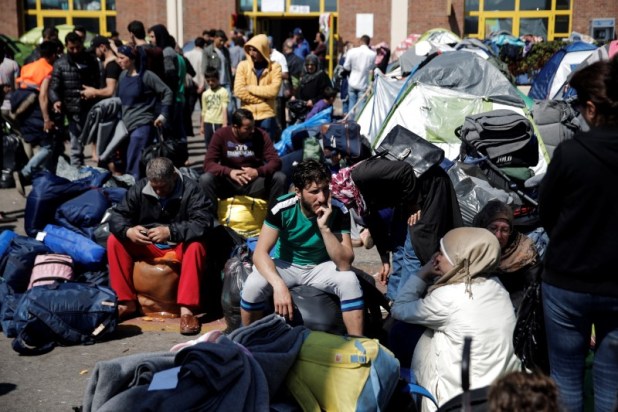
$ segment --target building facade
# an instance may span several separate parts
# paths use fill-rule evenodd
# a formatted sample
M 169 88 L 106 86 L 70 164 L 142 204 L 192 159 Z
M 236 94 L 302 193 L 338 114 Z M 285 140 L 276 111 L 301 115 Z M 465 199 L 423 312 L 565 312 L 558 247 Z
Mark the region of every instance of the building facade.
M 203 30 L 217 28 L 227 31 L 236 26 L 253 32 L 270 34 L 278 48 L 295 27 L 301 27 L 308 41 L 312 42 L 318 29 L 328 33 L 331 46 L 336 39 L 353 41 L 364 34 L 371 35 L 374 44 L 384 41 L 393 48 L 411 33 L 421 33 L 433 28 L 446 28 L 461 36 L 483 38 L 492 31 L 505 30 L 517 35 L 533 34 L 549 40 L 568 37 L 572 31 L 601 37 L 616 36 L 611 26 L 618 15 L 618 0 L 235 0 L 142 0 L 2 0 L 3 10 L 0 19 L 4 34 L 17 37 L 32 28 L 55 24 L 68 24 L 81 25 L 93 32 L 108 35 L 115 29 L 123 39 L 127 37 L 126 27 L 131 20 L 138 19 L 149 25 L 163 22 L 181 45 L 201 34 Z

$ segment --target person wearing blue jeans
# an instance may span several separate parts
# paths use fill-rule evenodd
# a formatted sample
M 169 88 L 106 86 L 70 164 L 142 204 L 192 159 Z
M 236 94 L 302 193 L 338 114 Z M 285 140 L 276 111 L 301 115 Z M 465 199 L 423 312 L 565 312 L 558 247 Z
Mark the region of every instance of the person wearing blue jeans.
M 118 83 L 117 95 L 120 99 L 122 104 L 122 119 L 129 132 L 129 141 L 126 155 L 127 173 L 134 176 L 136 180 L 142 177 L 142 173 L 140 169 L 140 162 L 143 149 L 153 142 L 154 127 L 163 127 L 170 116 L 170 109 L 173 104 L 173 93 L 157 75 L 148 70 L 138 71 L 136 64 L 138 56 L 134 49 L 129 46 L 123 45 L 118 48 L 118 63 L 123 70 Z
M 362 107 L 362 101 L 357 108 L 355 107 L 357 103 L 363 96 L 366 91 L 366 88 L 361 90 L 362 89 L 356 89 L 348 86 L 347 95 L 348 95 L 347 110 L 353 117 L 357 111 Z
M 542 289 L 546 329 L 549 351 L 549 359 L 552 377 L 559 386 L 562 402 L 569 411 L 583 411 L 584 374 L 586 358 L 590 349 L 592 327 L 594 326 L 596 345 L 594 349 L 593 378 L 593 388 L 595 396 L 595 411 L 615 410 L 618 393 L 618 315 L 618 298 L 570 291 L 543 282 Z M 579 370 L 582 373 L 572 373 Z
M 588 355 L 593 325 L 595 330 L 594 361 L 592 369 L 595 411 L 615 411 L 618 391 L 618 269 L 615 262 L 618 225 L 618 194 L 612 182 L 618 179 L 618 120 L 618 57 L 608 61 L 597 62 L 575 73 L 569 84 L 578 92 L 575 106 L 590 127 L 589 131 L 576 133 L 573 138 L 557 145 L 539 191 L 539 216 L 550 240 L 546 251 L 542 287 L 545 323 L 551 376 L 558 386 L 561 401 L 567 411 L 583 411 L 585 359 Z
M 412 244 L 411 235 L 406 224 L 405 227 L 405 239 L 403 243 L 395 246 L 392 252 L 392 269 L 391 274 L 389 277 L 386 296 L 389 300 L 394 301 L 401 286 L 402 287 L 411 276 L 416 274 L 420 269 L 422 265 L 420 260 L 417 255 Z
M 439 246 L 439 239 L 449 230 L 463 225 L 461 214 L 452 184 L 446 172 L 438 165 L 433 166 L 417 178 L 411 165 L 403 161 L 388 160 L 383 158 L 373 158 L 361 162 L 349 168 L 343 169 L 332 178 L 333 196 L 339 199 L 349 207 L 354 207 L 367 225 L 380 255 L 382 267 L 379 273 L 379 281 L 385 284 L 388 278 L 387 298 L 394 300 L 397 296 L 398 290 L 422 265 L 429 261 Z M 380 217 L 380 210 L 393 207 L 394 213 L 391 224 L 385 224 L 384 219 Z M 392 273 L 390 257 L 392 251 Z
M 271 117 L 255 121 L 255 126 L 267 131 L 271 141 L 277 140 L 279 136 L 279 128 L 275 117 Z
M 130 133 L 126 157 L 126 173 L 131 175 L 138 179 L 141 175 L 141 163 L 142 153 L 145 148 L 154 143 L 155 138 L 154 127 L 149 124 L 146 124 L 138 127 L 132 131 Z

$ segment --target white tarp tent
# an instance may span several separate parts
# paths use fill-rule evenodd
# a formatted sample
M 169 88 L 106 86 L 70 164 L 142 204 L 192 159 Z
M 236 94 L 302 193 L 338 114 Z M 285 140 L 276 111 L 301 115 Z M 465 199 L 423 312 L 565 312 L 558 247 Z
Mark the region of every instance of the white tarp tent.
M 436 57 L 406 81 L 394 102 L 390 104 L 385 98 L 383 104 L 389 111 L 388 115 L 377 123 L 366 126 L 366 130 L 379 130 L 369 139 L 376 148 L 395 125 L 401 125 L 445 150 L 446 158 L 453 159 L 458 156 L 461 142 L 454 131 L 463 124 L 466 116 L 499 109 L 509 109 L 525 116 L 534 124 L 521 93 L 502 75 L 498 69 L 485 60 L 472 53 L 456 51 L 444 53 Z M 541 138 L 539 138 L 540 163 L 532 170 L 538 174 L 545 172 L 548 159 Z M 381 100 L 375 99 L 373 113 L 375 113 L 375 107 Z
M 386 118 L 398 95 L 406 82 L 406 79 L 399 79 L 386 76 L 376 69 L 375 74 L 375 79 L 373 85 L 373 92 L 355 121 L 361 126 L 361 133 L 367 137 L 370 143 L 373 143 L 381 125 Z

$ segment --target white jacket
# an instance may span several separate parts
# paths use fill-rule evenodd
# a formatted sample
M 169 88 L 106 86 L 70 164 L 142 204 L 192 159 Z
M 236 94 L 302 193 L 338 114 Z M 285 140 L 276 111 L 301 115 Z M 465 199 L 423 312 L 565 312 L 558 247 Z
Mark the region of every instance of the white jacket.
M 521 364 L 514 354 L 512 339 L 516 318 L 508 293 L 497 278 L 475 278 L 475 283 L 471 284 L 472 298 L 467 294 L 463 283 L 441 286 L 422 299 L 420 298 L 427 287 L 426 283 L 416 276 L 412 276 L 399 292 L 390 313 L 395 319 L 428 327 L 420 339 L 415 349 L 411 366 L 418 382 L 433 394 L 440 405 L 462 392 L 461 383 L 461 363 L 464 339 L 467 335 L 472 337 L 470 368 L 470 388 L 474 389 L 490 385 L 495 379 L 511 371 L 520 370 Z M 427 411 L 435 410 L 435 406 L 424 398 L 422 410 Z

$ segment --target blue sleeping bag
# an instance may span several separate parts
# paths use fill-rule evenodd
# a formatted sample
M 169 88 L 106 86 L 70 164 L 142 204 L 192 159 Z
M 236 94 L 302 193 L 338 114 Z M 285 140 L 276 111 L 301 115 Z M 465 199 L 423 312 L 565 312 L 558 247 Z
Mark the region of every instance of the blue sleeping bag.
M 57 176 L 48 171 L 44 171 L 35 175 L 32 185 L 32 190 L 28 196 L 26 203 L 24 222 L 24 228 L 27 235 L 33 237 L 46 226 L 45 225 L 54 221 L 54 215 L 57 208 L 66 201 L 73 198 L 90 189 L 90 182 L 81 180 L 72 182 L 67 179 Z
M 106 211 L 112 204 L 121 202 L 127 190 L 122 188 L 110 188 L 108 189 L 95 189 L 89 190 L 67 201 L 60 206 L 56 212 L 55 217 L 55 221 L 61 226 L 82 234 L 93 240 L 94 231 L 100 223 Z
M 279 156 L 282 156 L 295 150 L 292 139 L 294 132 L 318 126 L 332 121 L 332 107 L 329 107 L 303 123 L 295 124 L 288 127 L 282 132 L 280 140 L 273 145 Z
M 88 269 L 96 269 L 105 264 L 105 249 L 90 239 L 69 229 L 54 225 L 48 223 L 43 230 L 46 234 L 42 242 L 54 253 L 65 254 L 71 256 L 76 263 L 83 266 Z

